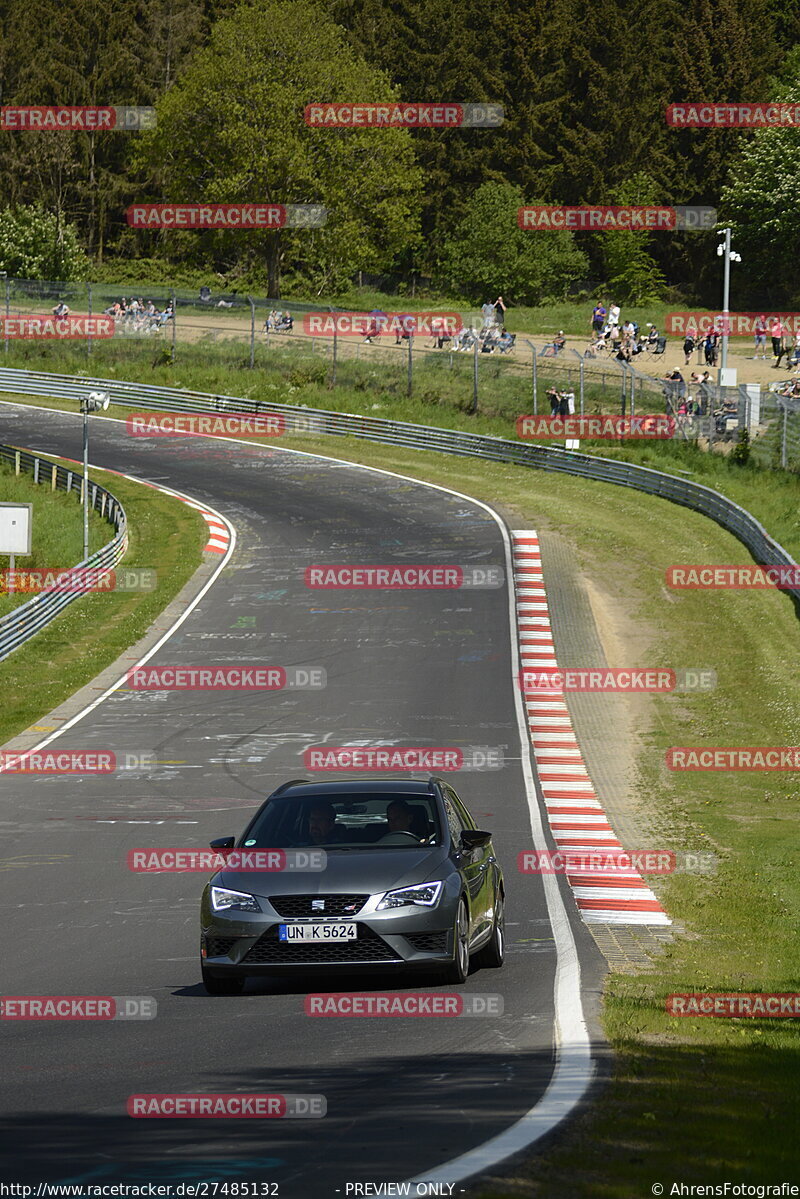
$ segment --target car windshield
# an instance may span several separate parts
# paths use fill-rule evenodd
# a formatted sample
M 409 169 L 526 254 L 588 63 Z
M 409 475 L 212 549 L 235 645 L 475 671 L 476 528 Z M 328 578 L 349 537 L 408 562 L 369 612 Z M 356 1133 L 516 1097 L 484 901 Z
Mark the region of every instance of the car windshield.
M 394 849 L 441 845 L 441 828 L 434 797 L 385 793 L 310 797 L 279 796 L 270 801 L 249 829 L 243 842 L 247 847 L 266 848 L 289 848 L 319 846 L 327 850 Z

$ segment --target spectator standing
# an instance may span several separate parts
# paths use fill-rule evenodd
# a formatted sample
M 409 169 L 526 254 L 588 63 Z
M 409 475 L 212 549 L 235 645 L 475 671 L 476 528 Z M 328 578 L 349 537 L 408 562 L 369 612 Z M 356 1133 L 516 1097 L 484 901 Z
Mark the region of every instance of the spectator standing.
M 547 392 L 547 398 L 550 404 L 550 410 L 551 416 L 555 416 L 559 414 L 560 398 L 555 386 L 551 386 Z
M 504 325 L 506 308 L 502 295 L 497 298 L 494 307 L 494 322 L 497 327 L 501 329 Z
M 761 352 L 761 358 L 765 360 L 766 339 L 767 327 L 765 314 L 760 314 L 755 321 L 754 334 L 755 349 L 753 357 L 755 361 L 759 356 L 759 349 Z
M 786 352 L 785 340 L 786 330 L 779 317 L 775 317 L 770 326 L 770 334 L 772 342 L 773 353 L 777 359 L 773 364 L 774 368 L 779 367 L 782 358 Z
M 717 363 L 718 346 L 720 335 L 715 328 L 707 334 L 704 343 L 704 350 L 705 362 L 707 366 L 715 367 Z
M 481 333 L 485 332 L 495 321 L 495 304 L 488 301 L 482 305 L 481 311 L 483 322 Z
M 595 305 L 593 310 L 590 324 L 593 332 L 598 338 L 604 327 L 605 321 L 607 314 L 607 308 L 600 302 Z
M 694 351 L 696 342 L 694 337 L 691 333 L 687 333 L 684 340 L 683 347 L 683 351 L 685 358 L 685 366 L 690 365 L 691 356 Z
M 608 319 L 608 328 L 615 336 L 620 322 L 621 311 L 620 306 L 612 302 L 609 310 Z

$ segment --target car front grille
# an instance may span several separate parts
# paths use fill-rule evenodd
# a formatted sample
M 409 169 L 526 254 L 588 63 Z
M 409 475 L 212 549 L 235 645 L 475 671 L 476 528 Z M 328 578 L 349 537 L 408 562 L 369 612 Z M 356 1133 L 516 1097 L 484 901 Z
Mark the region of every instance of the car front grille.
M 441 932 L 419 933 L 409 933 L 403 934 L 411 946 L 417 951 L 430 953 L 443 954 L 447 953 L 447 944 L 448 934 L 446 930 Z
M 359 925 L 357 939 L 346 941 L 324 942 L 283 942 L 279 940 L 277 926 L 264 933 L 243 959 L 243 964 L 276 964 L 298 965 L 305 964 L 395 962 L 403 960 L 383 939 L 363 925 Z
M 369 898 L 369 894 L 325 894 L 323 895 L 286 895 L 269 897 L 269 902 L 279 915 L 286 918 L 346 916 L 353 916 L 361 910 Z M 325 906 L 322 910 L 312 908 L 312 901 L 323 901 Z
M 238 938 L 208 937 L 206 941 L 207 956 L 211 957 L 228 956 L 232 948 L 237 942 Z

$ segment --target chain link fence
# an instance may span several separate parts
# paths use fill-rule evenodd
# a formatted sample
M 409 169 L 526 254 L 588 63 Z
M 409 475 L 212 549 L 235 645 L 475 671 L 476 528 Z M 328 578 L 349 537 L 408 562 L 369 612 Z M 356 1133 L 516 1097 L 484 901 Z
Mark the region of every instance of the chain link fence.
M 384 334 L 368 342 L 363 335 L 312 335 L 307 316 L 335 313 L 333 308 L 238 294 L 174 288 L 163 284 L 124 285 L 0 279 L 0 298 L 6 318 L 56 314 L 64 304 L 73 315 L 105 316 L 114 336 L 98 336 L 91 332 L 76 340 L 29 340 L 16 337 L 6 321 L 3 343 L 5 366 L 96 374 L 164 366 L 257 371 L 260 394 L 292 403 L 308 388 L 345 389 L 363 397 L 363 411 L 386 411 L 401 397 L 412 397 L 430 410 L 459 410 L 513 421 L 522 414 L 551 414 L 554 390 L 562 396 L 561 413 L 637 415 L 667 413 L 675 416 L 677 437 L 723 453 L 731 451 L 747 429 L 751 459 L 763 467 L 800 470 L 800 400 L 778 394 L 792 382 L 763 391 L 757 384 L 723 388 L 714 383 L 672 382 L 656 376 L 664 357 L 654 345 L 629 363 L 614 355 L 577 350 L 518 334 L 506 352 L 482 338 L 482 314 L 471 310 L 460 314 L 462 325 L 476 336 L 443 341 L 434 336 Z

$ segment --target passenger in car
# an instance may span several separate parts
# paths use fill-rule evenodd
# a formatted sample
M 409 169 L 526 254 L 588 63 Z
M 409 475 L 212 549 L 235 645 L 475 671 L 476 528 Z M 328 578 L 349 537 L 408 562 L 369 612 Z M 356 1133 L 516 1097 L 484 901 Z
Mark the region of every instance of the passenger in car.
M 315 803 L 309 812 L 308 823 L 308 832 L 310 841 L 315 845 L 320 845 L 338 842 L 345 839 L 345 833 L 341 826 L 336 824 L 336 813 L 332 803 Z

